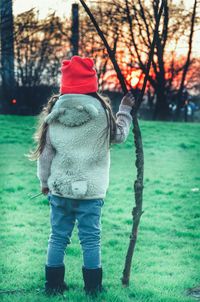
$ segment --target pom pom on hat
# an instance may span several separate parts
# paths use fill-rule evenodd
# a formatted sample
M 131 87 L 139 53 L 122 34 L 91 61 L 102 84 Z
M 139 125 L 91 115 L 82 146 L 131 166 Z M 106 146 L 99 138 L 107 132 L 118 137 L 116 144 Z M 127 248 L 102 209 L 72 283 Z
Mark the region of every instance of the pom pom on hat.
M 84 94 L 98 91 L 98 81 L 96 71 L 94 68 L 94 63 L 92 59 L 90 58 L 84 58 L 77 56 L 73 56 L 70 60 L 66 60 L 62 61 L 61 72 L 61 78 L 60 93 L 63 94 L 73 93 L 76 94 Z

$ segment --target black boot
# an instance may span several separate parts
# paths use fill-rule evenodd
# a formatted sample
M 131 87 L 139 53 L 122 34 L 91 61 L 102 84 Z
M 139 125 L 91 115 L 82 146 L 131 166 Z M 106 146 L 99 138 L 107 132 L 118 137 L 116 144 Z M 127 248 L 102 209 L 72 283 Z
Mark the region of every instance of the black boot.
M 97 293 L 102 291 L 102 268 L 92 269 L 87 269 L 83 267 L 82 269 L 84 284 L 84 289 L 86 293 L 86 294 L 93 295 L 97 295 Z
M 46 279 L 45 286 L 45 293 L 49 295 L 63 294 L 64 291 L 69 289 L 64 281 L 65 270 L 65 266 L 55 267 L 48 267 L 46 264 L 45 269 L 45 275 Z

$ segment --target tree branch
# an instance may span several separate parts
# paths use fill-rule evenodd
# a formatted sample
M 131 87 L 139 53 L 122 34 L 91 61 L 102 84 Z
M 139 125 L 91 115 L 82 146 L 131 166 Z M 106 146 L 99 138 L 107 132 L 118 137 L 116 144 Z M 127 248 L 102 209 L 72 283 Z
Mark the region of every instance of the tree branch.
M 109 55 L 110 59 L 112 62 L 115 70 L 117 74 L 117 76 L 120 82 L 122 89 L 125 95 L 128 91 L 128 90 L 126 86 L 124 78 L 118 65 L 115 56 L 115 52 L 111 50 L 111 49 L 103 33 L 95 19 L 90 10 L 86 4 L 83 0 L 80 0 L 80 1 L 86 12 L 90 18 L 97 31 L 103 42 L 106 48 Z

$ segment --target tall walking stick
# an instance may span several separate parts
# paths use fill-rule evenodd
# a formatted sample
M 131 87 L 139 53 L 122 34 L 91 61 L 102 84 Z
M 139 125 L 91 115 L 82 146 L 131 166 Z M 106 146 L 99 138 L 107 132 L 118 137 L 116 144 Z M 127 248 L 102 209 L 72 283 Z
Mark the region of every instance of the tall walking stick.
M 134 183 L 135 205 L 132 211 L 133 222 L 129 245 L 127 252 L 123 274 L 121 281 L 124 286 L 128 286 L 130 277 L 131 266 L 133 255 L 134 250 L 137 238 L 137 233 L 140 220 L 142 213 L 143 184 L 144 164 L 144 159 L 142 139 L 141 133 L 137 118 L 137 112 L 139 108 L 143 98 L 145 90 L 154 53 L 154 49 L 158 35 L 158 30 L 161 16 L 163 11 L 164 5 L 165 0 L 162 0 L 158 15 L 155 26 L 153 38 L 150 49 L 148 61 L 144 80 L 143 85 L 141 91 L 139 95 L 136 99 L 136 109 L 131 111 L 132 116 L 133 128 L 133 132 L 135 145 L 136 159 L 135 164 L 137 171 L 137 177 Z M 104 35 L 94 17 L 84 0 L 80 0 L 81 3 L 89 17 L 95 27 L 107 50 L 108 54 L 116 72 L 122 88 L 125 95 L 128 92 L 125 81 L 115 57 L 115 52 L 112 51 Z

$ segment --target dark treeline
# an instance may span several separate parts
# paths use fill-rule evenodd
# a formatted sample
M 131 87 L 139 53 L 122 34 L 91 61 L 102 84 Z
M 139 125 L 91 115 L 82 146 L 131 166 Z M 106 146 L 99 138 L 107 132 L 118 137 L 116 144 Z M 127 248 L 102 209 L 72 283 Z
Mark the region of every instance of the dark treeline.
M 105 48 L 80 5 L 78 15 L 74 8 L 74 18 L 62 19 L 53 12 L 44 19 L 39 19 L 37 10 L 32 9 L 13 18 L 12 11 L 12 1 L 1 0 L 1 71 L 2 77 L 1 81 L 0 96 L 1 105 L 0 109 L 2 113 L 21 114 L 37 114 L 50 95 L 59 91 L 58 87 L 60 72 L 59 73 L 61 59 L 68 58 L 77 53 L 82 56 L 89 56 L 94 58 L 99 78 L 99 84 L 100 90 L 120 91 L 120 86 Z M 166 0 L 159 30 L 159 35 L 154 54 L 153 62 L 148 81 L 144 105 L 143 109 L 148 108 L 148 118 L 167 120 L 170 115 L 170 103 L 176 104 L 176 115 L 178 119 L 185 97 L 185 89 L 198 93 L 200 89 L 199 80 L 199 71 L 200 61 L 192 56 L 193 35 L 197 18 L 195 20 L 197 1 L 189 11 L 182 4 L 176 4 Z M 127 81 L 128 86 L 135 86 L 140 79 L 139 87 L 141 87 L 146 68 L 146 63 L 155 24 L 158 1 L 150 1 L 148 5 L 144 0 L 135 1 L 131 0 L 123 0 L 105 1 L 93 1 L 91 7 L 93 13 L 110 44 L 120 65 L 121 70 Z M 184 58 L 177 55 L 180 40 L 184 35 L 188 45 Z

